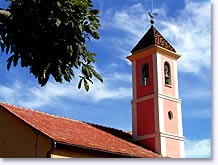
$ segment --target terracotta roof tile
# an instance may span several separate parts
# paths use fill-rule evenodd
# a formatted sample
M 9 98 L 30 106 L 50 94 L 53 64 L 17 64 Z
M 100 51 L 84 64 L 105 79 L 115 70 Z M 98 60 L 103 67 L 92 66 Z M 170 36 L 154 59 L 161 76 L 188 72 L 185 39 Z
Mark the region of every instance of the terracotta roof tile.
M 161 156 L 131 142 L 131 134 L 116 129 L 100 126 L 66 118 L 48 114 L 41 112 L 23 108 L 15 106 L 0 102 L 0 107 L 2 107 L 28 124 L 38 130 L 52 139 L 59 142 L 66 143 L 72 145 L 76 145 L 93 149 L 101 150 L 106 152 L 110 152 L 134 157 L 157 158 L 161 158 Z
M 136 45 L 132 50 L 131 52 L 133 53 L 137 51 L 139 51 L 151 46 L 156 45 L 160 46 L 171 51 L 176 52 L 175 50 L 169 43 L 157 30 L 154 26 L 151 26 L 151 27 L 142 38 Z

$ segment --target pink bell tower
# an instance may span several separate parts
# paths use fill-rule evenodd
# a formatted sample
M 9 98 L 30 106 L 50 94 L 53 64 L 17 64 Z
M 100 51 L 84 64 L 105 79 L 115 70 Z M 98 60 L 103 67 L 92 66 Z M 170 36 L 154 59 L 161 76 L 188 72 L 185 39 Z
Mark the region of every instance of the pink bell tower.
M 177 61 L 180 57 L 175 50 L 157 30 L 152 24 L 151 27 L 143 37 L 131 51 L 132 55 L 127 57 L 132 63 L 132 81 L 133 87 L 132 114 L 132 119 L 133 139 L 145 147 L 164 156 L 174 158 L 185 158 L 184 145 L 184 140 L 182 123 L 181 100 L 179 97 L 178 84 Z

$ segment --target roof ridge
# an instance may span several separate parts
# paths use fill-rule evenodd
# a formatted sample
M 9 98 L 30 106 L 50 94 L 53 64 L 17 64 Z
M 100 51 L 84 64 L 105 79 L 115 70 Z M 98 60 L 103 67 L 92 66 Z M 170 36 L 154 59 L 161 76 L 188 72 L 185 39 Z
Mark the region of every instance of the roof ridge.
M 93 125 L 94 126 L 106 128 L 120 131 L 127 133 L 132 132 L 130 131 L 124 130 L 116 128 L 115 128 L 108 126 L 98 124 L 86 122 L 84 120 L 84 123 Z

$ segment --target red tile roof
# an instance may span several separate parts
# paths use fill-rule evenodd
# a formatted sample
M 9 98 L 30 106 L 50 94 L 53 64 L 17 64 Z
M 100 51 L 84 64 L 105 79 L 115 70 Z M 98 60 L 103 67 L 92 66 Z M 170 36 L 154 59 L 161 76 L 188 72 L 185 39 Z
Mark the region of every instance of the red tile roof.
M 161 156 L 146 149 L 131 142 L 129 133 L 126 133 L 120 130 L 105 127 L 74 120 L 68 118 L 60 117 L 52 115 L 37 111 L 27 109 L 20 107 L 15 106 L 0 102 L 0 107 L 8 111 L 28 124 L 38 130 L 52 139 L 58 142 L 66 143 L 72 145 L 76 145 L 93 149 L 100 150 L 106 152 L 110 152 L 124 155 L 132 157 L 158 158 L 161 158 Z

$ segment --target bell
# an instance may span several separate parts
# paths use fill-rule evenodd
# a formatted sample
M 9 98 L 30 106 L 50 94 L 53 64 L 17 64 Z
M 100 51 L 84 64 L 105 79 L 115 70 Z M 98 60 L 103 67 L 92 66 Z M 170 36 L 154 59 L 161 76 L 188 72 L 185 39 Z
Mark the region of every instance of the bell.
M 169 73 L 167 70 L 165 73 L 165 78 L 170 78 Z
M 143 85 L 147 85 L 147 78 L 145 76 L 143 80 Z

